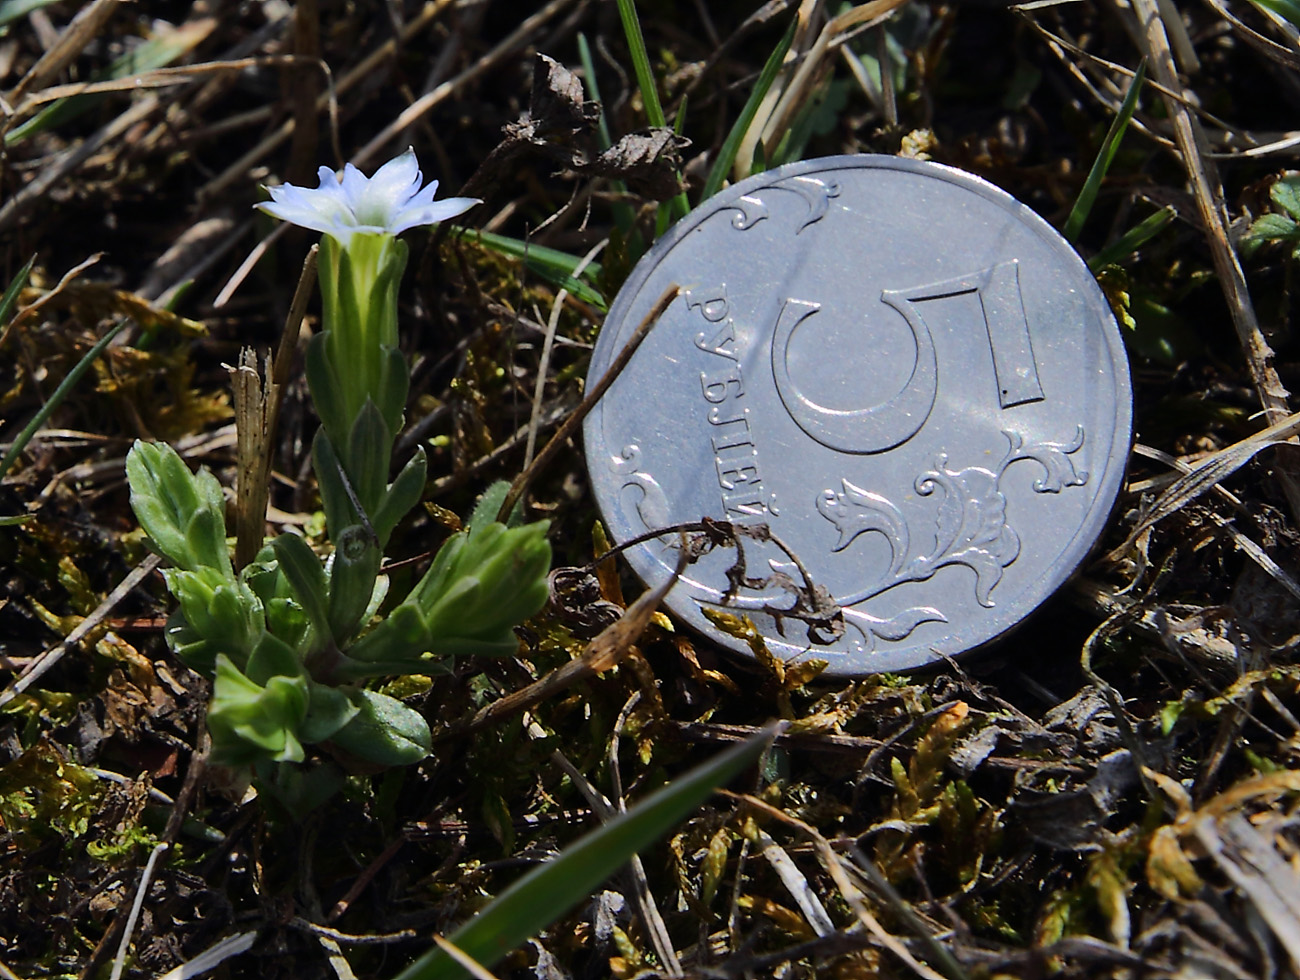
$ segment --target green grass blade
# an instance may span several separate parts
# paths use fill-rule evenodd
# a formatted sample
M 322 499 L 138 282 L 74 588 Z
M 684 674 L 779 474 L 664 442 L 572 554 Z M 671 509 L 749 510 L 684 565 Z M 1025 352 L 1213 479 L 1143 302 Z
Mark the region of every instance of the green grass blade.
M 666 127 L 666 118 L 659 99 L 646 48 L 634 0 L 617 0 L 619 12 L 649 124 L 654 127 Z
M 608 149 L 613 142 L 598 85 L 595 68 L 588 41 L 584 33 L 579 32 L 577 38 L 579 57 L 584 73 L 584 84 L 590 99 L 602 105 L 598 121 L 598 139 L 602 151 Z M 621 180 L 611 180 L 611 186 L 617 196 L 611 204 L 611 211 L 615 227 L 619 229 L 625 236 L 629 234 L 635 222 L 636 213 L 634 207 L 622 199 L 627 193 L 626 183 Z
M 182 27 L 141 45 L 130 53 L 116 60 L 104 71 L 93 76 L 94 81 L 117 79 L 166 67 L 186 54 L 203 36 L 194 29 Z M 113 97 L 113 93 L 96 93 L 73 96 L 53 102 L 26 121 L 16 126 L 4 136 L 4 146 L 13 146 L 32 135 L 51 129 L 83 114 L 105 99 Z
M 653 127 L 662 128 L 667 127 L 667 120 L 659 98 L 635 5 L 635 0 L 616 0 L 649 124 Z M 689 209 L 689 204 L 684 194 L 679 194 L 675 198 L 660 205 L 656 222 L 656 239 L 662 236 L 677 211 L 683 216 Z
M 1109 129 L 1102 146 L 1065 224 L 1063 235 L 1071 244 L 1075 242 L 1095 202 L 1101 184 L 1112 162 L 1135 109 L 1138 97 L 1145 78 L 1146 63 L 1144 58 L 1138 68 L 1126 94 L 1120 109 Z
M 0 0 L 0 29 L 13 22 L 26 16 L 33 11 L 42 7 L 51 5 L 57 0 Z
M 1109 265 L 1116 264 L 1134 252 L 1152 238 L 1175 218 L 1177 213 L 1172 206 L 1166 206 L 1148 217 L 1125 233 L 1117 240 L 1096 253 L 1087 263 L 1094 273 Z
M 0 324 L 7 324 L 9 320 L 12 309 L 16 302 L 21 289 L 25 286 L 36 257 L 35 253 L 27 264 L 22 268 L 9 285 L 0 301 Z
M 792 42 L 797 24 L 797 18 L 792 20 L 790 26 L 767 60 L 746 103 L 720 149 L 719 154 L 706 180 L 701 197 L 701 202 L 710 198 L 719 191 L 733 165 L 740 143 L 751 125 L 759 107 L 777 76 Z
M 690 210 L 690 204 L 685 192 L 680 192 L 670 201 L 670 218 L 675 221 L 687 215 Z M 673 125 L 674 134 L 682 135 L 686 120 L 687 104 L 687 98 L 683 97 L 677 111 Z
M 577 38 L 579 57 L 584 73 L 583 81 L 589 98 L 602 106 L 598 119 L 598 130 L 599 144 L 602 150 L 608 149 L 612 144 L 612 138 L 597 82 L 594 62 L 585 33 L 579 32 Z
M 581 838 L 558 857 L 529 871 L 450 937 L 449 942 L 488 968 L 578 904 L 638 852 L 670 831 L 706 799 L 714 789 L 733 778 L 760 756 L 772 735 L 770 729 L 713 758 Z M 434 949 L 402 972 L 396 980 L 464 980 L 471 975 L 442 949 Z
M 1276 14 L 1289 22 L 1296 27 L 1300 27 L 1300 3 L 1295 0 L 1251 0 L 1256 6 Z
M 55 409 L 89 369 L 96 359 L 129 321 L 123 320 L 107 332 L 82 358 L 57 387 L 48 400 L 11 444 L 0 462 L 0 480 L 4 477 L 30 440 L 44 424 Z
M 481 230 L 457 227 L 451 233 L 468 241 L 476 242 L 489 249 L 510 257 L 522 259 L 526 266 L 551 282 L 565 289 L 573 296 L 602 310 L 607 310 L 607 302 L 600 292 L 586 280 L 597 280 L 603 270 L 599 262 L 590 262 L 583 268 L 581 280 L 574 275 L 582 259 L 555 249 L 537 245 L 518 239 Z

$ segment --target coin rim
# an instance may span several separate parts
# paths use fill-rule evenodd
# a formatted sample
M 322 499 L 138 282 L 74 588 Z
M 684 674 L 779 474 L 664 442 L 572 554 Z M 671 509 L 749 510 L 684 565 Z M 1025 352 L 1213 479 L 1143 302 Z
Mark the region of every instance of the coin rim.
M 1007 608 L 984 622 L 996 628 L 991 635 L 972 643 L 954 643 L 952 639 L 974 631 L 972 626 L 953 631 L 941 644 L 931 644 L 927 659 L 918 659 L 924 648 L 913 646 L 862 654 L 836 653 L 828 657 L 827 676 L 854 677 L 888 671 L 920 670 L 946 657 L 964 657 L 1005 637 L 1031 616 L 1074 575 L 1097 543 L 1111 516 L 1122 487 L 1132 444 L 1132 384 L 1128 359 L 1121 334 L 1105 295 L 1084 260 L 1056 229 L 1030 207 L 982 177 L 936 162 L 874 154 L 834 156 L 794 162 L 748 177 L 704 201 L 670 228 L 638 261 L 609 309 L 594 349 L 587 376 L 587 391 L 603 375 L 625 341 L 627 311 L 636 303 L 646 282 L 677 244 L 720 207 L 754 190 L 791 177 L 845 170 L 889 169 L 945 181 L 976 193 L 1018 218 L 1077 273 L 1083 301 L 1098 312 L 1110 359 L 1114 381 L 1116 421 L 1098 490 L 1075 535 L 1033 585 L 1023 590 Z M 584 422 L 584 456 L 598 510 L 616 544 L 635 536 L 620 533 L 608 516 L 619 509 L 615 490 L 611 507 L 603 479 L 592 466 L 593 455 L 609 450 L 604 444 L 602 421 L 606 403 L 603 398 Z M 746 644 L 714 627 L 704 616 L 694 594 L 675 586 L 663 602 L 676 616 L 723 647 L 754 657 Z M 655 580 L 648 571 L 663 570 L 663 563 L 648 553 L 645 544 L 624 551 L 624 556 L 642 581 L 652 588 Z M 812 646 L 806 652 L 782 639 L 763 636 L 776 655 L 818 657 L 818 647 Z M 794 648 L 793 655 L 781 648 Z

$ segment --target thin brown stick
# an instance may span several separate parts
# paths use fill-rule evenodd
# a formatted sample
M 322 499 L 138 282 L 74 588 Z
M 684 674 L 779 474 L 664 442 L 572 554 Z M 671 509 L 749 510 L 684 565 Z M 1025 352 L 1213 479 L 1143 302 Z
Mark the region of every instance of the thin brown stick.
M 330 107 L 332 98 L 337 99 L 362 82 L 373 77 L 383 64 L 390 62 L 400 47 L 410 42 L 442 12 L 453 5 L 456 0 L 432 0 L 407 24 L 400 37 L 389 40 L 378 47 L 348 72 L 330 92 L 324 93 L 317 98 L 314 109 L 318 113 Z M 236 182 L 245 179 L 250 168 L 292 136 L 296 126 L 295 119 L 288 119 L 277 129 L 199 190 L 197 197 L 200 201 L 212 200 Z
M 1156 0 L 1134 0 L 1133 8 L 1142 25 L 1153 74 L 1163 88 L 1181 97 L 1164 99 L 1179 150 L 1206 230 L 1212 257 L 1244 353 L 1248 369 L 1269 423 L 1278 424 L 1289 414 L 1288 395 L 1273 364 L 1273 352 L 1261 331 L 1241 266 L 1228 236 L 1228 220 L 1220 181 L 1213 160 L 1207 157 L 1207 141 L 1199 122 L 1186 107 L 1169 42 Z M 1294 518 L 1300 521 L 1300 480 L 1296 476 L 1294 454 L 1279 450 L 1278 478 Z
M 675 282 L 667 288 L 641 322 L 609 368 L 527 468 L 520 473 L 512 483 L 497 516 L 498 521 L 505 522 L 527 487 L 533 475 L 544 467 L 565 444 L 619 375 L 652 328 L 679 294 L 680 288 Z
M 6 103 L 13 105 L 20 101 L 29 89 L 38 88 L 47 80 L 59 73 L 65 66 L 78 56 L 88 43 L 95 38 L 120 5 L 121 0 L 95 0 L 92 4 L 82 9 L 64 29 L 55 44 L 49 48 L 5 97 Z
M 83 639 L 104 620 L 116 605 L 162 562 L 159 555 L 149 555 L 126 576 L 85 619 L 60 642 L 31 661 L 21 676 L 9 687 L 0 694 L 0 708 L 7 704 L 33 684 L 59 661 L 72 647 Z
M 656 588 L 643 594 L 627 608 L 621 617 L 590 641 L 580 657 L 552 671 L 544 677 L 522 689 L 505 696 L 479 710 L 469 721 L 434 736 L 434 741 L 438 742 L 469 734 L 527 709 L 583 680 L 612 669 L 622 660 L 648 624 L 655 610 L 683 572 L 688 558 L 687 548 L 682 547 L 679 553 L 678 564 L 672 575 Z
M 571 0 L 552 0 L 543 9 L 523 20 L 515 30 L 463 72 L 439 85 L 406 108 L 386 127 L 366 144 L 353 158 L 354 164 L 362 164 L 375 156 L 401 131 L 457 92 L 462 86 L 483 74 L 494 69 L 533 41 L 540 26 L 573 1 Z
M 241 351 L 239 366 L 232 371 L 235 401 L 237 444 L 236 540 L 235 567 L 241 569 L 254 559 L 263 544 L 268 500 L 271 464 L 279 415 L 303 317 L 316 279 L 316 262 L 319 246 L 313 245 L 305 259 L 276 355 L 264 359 L 263 370 L 259 373 L 254 354 L 249 347 Z

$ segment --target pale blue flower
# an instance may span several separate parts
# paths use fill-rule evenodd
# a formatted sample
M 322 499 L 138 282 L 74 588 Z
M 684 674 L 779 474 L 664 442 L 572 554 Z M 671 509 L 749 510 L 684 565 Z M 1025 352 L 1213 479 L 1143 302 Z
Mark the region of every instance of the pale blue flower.
M 314 189 L 287 184 L 267 188 L 272 200 L 255 206 L 279 219 L 332 236 L 346 249 L 355 233 L 395 236 L 413 227 L 438 223 L 463 213 L 481 201 L 473 198 L 451 198 L 433 201 L 439 184 L 435 179 L 421 189 L 422 175 L 412 148 L 386 163 L 368 178 L 350 163 L 346 165 L 341 181 L 329 167 L 318 168 L 319 186 Z

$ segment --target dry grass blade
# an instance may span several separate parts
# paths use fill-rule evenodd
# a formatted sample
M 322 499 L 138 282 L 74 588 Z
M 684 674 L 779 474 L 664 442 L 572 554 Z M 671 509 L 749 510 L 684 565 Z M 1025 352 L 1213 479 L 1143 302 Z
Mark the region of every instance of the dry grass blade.
M 1232 27 L 1233 31 L 1262 53 L 1271 59 L 1293 70 L 1300 70 L 1300 55 L 1292 48 L 1282 45 L 1259 33 L 1236 16 L 1224 0 L 1206 0 L 1213 9 Z
M 766 831 L 760 831 L 758 841 L 761 847 L 761 852 L 795 902 L 817 936 L 826 936 L 835 932 L 835 927 L 822 903 L 804 875 L 786 851 Z
M 523 465 L 526 470 L 532 462 L 540 419 L 551 354 L 554 346 L 560 313 L 569 294 L 567 290 L 562 288 L 557 292 L 547 324 L 534 392 L 533 408 L 529 424 Z M 604 239 L 589 250 L 574 269 L 572 276 L 578 278 L 608 244 L 608 239 Z
M 912 973 L 924 980 L 945 980 L 944 976 L 917 960 L 900 940 L 885 930 L 875 915 L 867 908 L 862 891 L 853 884 L 846 869 L 846 862 L 823 835 L 808 823 L 750 795 L 733 793 L 723 790 L 721 794 L 743 801 L 755 809 L 802 832 L 814 842 L 823 866 L 835 882 L 843 899 L 851 907 L 862 926 L 905 965 Z M 949 965 L 949 980 L 960 980 L 965 977 L 965 971 L 953 959 Z M 866 866 L 871 864 L 865 857 L 860 857 Z M 922 928 L 922 937 L 929 936 Z M 903 902 L 903 909 L 910 911 Z M 950 961 L 952 954 L 946 954 Z
M 161 564 L 161 556 L 150 555 L 128 574 L 82 622 L 63 640 L 34 659 L 14 682 L 0 694 L 0 709 L 33 685 L 41 676 L 47 672 L 72 648 L 103 622 L 110 612 L 138 585 Z
M 1164 23 L 1156 0 L 1134 0 L 1133 8 L 1143 28 L 1154 78 L 1168 91 L 1179 94 L 1180 98 L 1165 97 L 1165 105 L 1173 124 L 1180 155 L 1192 185 L 1216 271 L 1230 309 L 1251 377 L 1270 423 L 1279 423 L 1289 412 L 1286 392 L 1273 363 L 1273 352 L 1261 330 L 1238 257 L 1228 237 L 1228 223 L 1221 184 L 1198 119 L 1189 111 L 1182 97 L 1183 89 L 1175 68 Z M 1288 452 L 1281 460 L 1279 478 L 1294 519 L 1300 520 L 1300 480 L 1295 471 L 1295 456 Z
M 578 427 L 615 381 L 650 331 L 681 292 L 679 286 L 675 283 L 668 286 L 643 319 L 599 381 L 587 392 L 582 401 L 529 466 L 513 481 L 498 513 L 497 521 L 505 522 L 524 493 L 534 473 L 541 470 L 576 432 Z
M 1290 956 L 1293 969 L 1300 969 L 1300 880 L 1293 866 L 1267 837 L 1253 826 L 1241 813 L 1234 813 L 1222 820 L 1200 819 L 1194 825 L 1194 834 L 1227 877 L 1240 888 Z
M 820 82 L 831 68 L 831 62 L 828 56 L 833 54 L 844 34 L 855 27 L 882 22 L 908 0 L 870 0 L 858 6 L 850 8 L 832 19 L 824 26 L 782 93 L 770 116 L 762 126 L 762 138 L 769 160 L 777 144 L 792 125 L 794 120 L 804 109 Z
M 30 89 L 38 88 L 61 71 L 102 31 L 108 20 L 121 5 L 121 0 L 95 0 L 90 5 L 82 8 L 60 34 L 57 40 L 29 70 L 12 90 L 6 95 L 5 100 L 11 106 L 18 104 Z
M 242 932 L 219 941 L 206 949 L 199 955 L 161 976 L 156 980 L 187 980 L 197 977 L 215 968 L 225 961 L 250 949 L 257 938 L 256 930 Z
M 496 976 L 489 971 L 466 953 L 439 934 L 434 934 L 433 939 L 436 945 L 450 956 L 476 980 L 497 980 Z
M 481 709 L 466 723 L 434 735 L 435 742 L 461 736 L 493 724 L 535 705 L 583 680 L 612 669 L 624 658 L 649 623 L 659 604 L 684 570 L 688 555 L 684 546 L 679 556 L 678 568 L 663 584 L 645 593 L 629 606 L 616 622 L 607 627 L 587 644 L 580 658 L 571 661 L 522 689 L 507 695 Z
M 1269 447 L 1286 444 L 1300 432 L 1300 412 L 1212 455 L 1172 483 L 1160 496 L 1130 532 L 1125 542 L 1107 556 L 1109 560 L 1120 560 L 1134 544 L 1139 536 L 1152 526 L 1201 496 L 1250 461 L 1258 452 Z
M 169 847 L 168 843 L 159 843 L 152 849 L 142 874 L 122 933 L 122 937 L 110 976 L 110 980 L 120 980 L 124 970 L 132 938 L 151 884 L 154 869 L 158 860 Z
M 408 44 L 435 20 L 441 13 L 454 4 L 455 0 L 431 0 L 421 8 L 420 13 L 405 24 L 399 37 L 390 39 L 378 46 L 345 74 L 331 91 L 318 97 L 315 104 L 315 110 L 318 114 L 330 107 L 332 98 L 341 98 L 361 83 L 374 77 L 402 46 Z M 200 201 L 210 200 L 225 192 L 238 182 L 246 179 L 250 169 L 291 137 L 296 127 L 296 121 L 291 118 L 202 187 L 196 195 Z M 361 162 L 360 155 L 353 158 L 354 163 Z
M 524 19 L 515 30 L 463 72 L 436 87 L 406 108 L 393 121 L 367 143 L 353 158 L 353 163 L 364 164 L 376 156 L 400 133 L 457 92 L 464 85 L 499 66 L 526 46 L 539 28 L 573 3 L 575 0 L 551 0 L 542 9 Z

